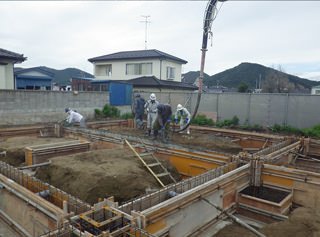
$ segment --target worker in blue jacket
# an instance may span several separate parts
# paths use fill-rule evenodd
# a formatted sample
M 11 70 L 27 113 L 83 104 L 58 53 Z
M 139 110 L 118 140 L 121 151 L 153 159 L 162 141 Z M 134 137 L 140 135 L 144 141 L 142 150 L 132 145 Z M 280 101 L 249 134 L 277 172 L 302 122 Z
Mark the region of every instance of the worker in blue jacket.
M 168 104 L 158 104 L 157 109 L 157 118 L 154 123 L 153 125 L 154 135 L 154 140 L 157 139 L 158 133 L 159 135 L 159 130 L 161 129 L 164 140 L 167 140 L 170 127 L 171 118 L 172 114 L 172 110 L 170 105 Z

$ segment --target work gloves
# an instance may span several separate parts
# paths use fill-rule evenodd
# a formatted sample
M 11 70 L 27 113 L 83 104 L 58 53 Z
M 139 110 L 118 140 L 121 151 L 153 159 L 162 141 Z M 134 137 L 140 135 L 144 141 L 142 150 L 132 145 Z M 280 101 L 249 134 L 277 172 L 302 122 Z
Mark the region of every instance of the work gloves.
M 168 118 L 167 121 L 169 124 L 171 122 L 171 118 Z
M 185 123 L 188 123 L 189 119 L 187 117 L 185 120 Z
M 162 124 L 161 128 L 163 131 L 165 129 L 163 125 Z
M 178 119 L 175 119 L 175 124 L 179 123 L 178 122 Z

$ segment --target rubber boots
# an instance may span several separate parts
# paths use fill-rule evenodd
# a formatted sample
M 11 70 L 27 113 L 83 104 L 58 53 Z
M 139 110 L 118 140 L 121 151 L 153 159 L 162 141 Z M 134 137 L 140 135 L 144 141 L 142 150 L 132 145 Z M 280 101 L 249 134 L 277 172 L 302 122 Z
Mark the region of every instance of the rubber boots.
M 157 140 L 158 134 L 158 130 L 154 130 L 154 135 L 153 140 Z

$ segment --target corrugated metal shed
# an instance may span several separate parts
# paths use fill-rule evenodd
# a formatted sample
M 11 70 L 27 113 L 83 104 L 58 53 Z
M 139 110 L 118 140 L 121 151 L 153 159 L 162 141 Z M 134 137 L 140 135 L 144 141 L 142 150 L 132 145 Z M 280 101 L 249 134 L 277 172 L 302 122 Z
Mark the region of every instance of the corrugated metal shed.
M 110 96 L 110 105 L 131 105 L 132 99 L 132 95 L 133 85 L 131 84 L 127 84 L 114 82 L 110 82 L 109 88 Z

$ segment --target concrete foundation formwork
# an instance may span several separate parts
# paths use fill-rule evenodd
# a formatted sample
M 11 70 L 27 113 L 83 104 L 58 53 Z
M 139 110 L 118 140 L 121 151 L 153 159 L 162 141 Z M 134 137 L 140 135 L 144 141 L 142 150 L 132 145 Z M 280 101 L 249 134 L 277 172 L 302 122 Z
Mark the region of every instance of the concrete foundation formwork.
M 21 232 L 28 236 L 42 235 L 47 236 L 121 236 L 125 234 L 133 236 L 210 236 L 217 224 L 231 213 L 238 212 L 263 221 L 267 223 L 286 219 L 293 204 L 318 209 L 320 197 L 320 173 L 300 169 L 292 163 L 297 153 L 306 156 L 320 156 L 317 152 L 318 142 L 314 140 L 297 139 L 293 138 L 219 129 L 207 129 L 210 132 L 230 137 L 243 145 L 244 151 L 236 155 L 220 154 L 213 151 L 200 151 L 172 145 L 142 141 L 132 137 L 109 134 L 103 130 L 68 128 L 63 131 L 64 135 L 80 139 L 90 140 L 93 149 L 102 149 L 108 147 L 119 147 L 129 149 L 124 142 L 126 138 L 138 150 L 147 147 L 153 154 L 170 160 L 185 180 L 167 186 L 157 191 L 125 203 L 120 206 L 110 198 L 91 206 L 52 186 L 34 178 L 26 175 L 21 171 L 2 162 L 0 163 L 1 209 L 1 216 L 12 223 Z M 288 194 L 281 201 L 276 202 L 244 194 L 240 192 L 249 187 L 261 187 L 274 189 Z M 132 122 L 121 121 L 121 126 L 133 126 Z M 120 126 L 114 120 L 110 126 Z M 309 162 L 317 163 L 309 158 Z M 205 128 L 194 128 L 201 130 Z

